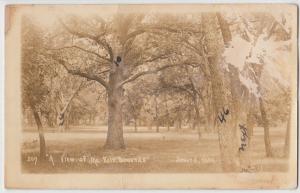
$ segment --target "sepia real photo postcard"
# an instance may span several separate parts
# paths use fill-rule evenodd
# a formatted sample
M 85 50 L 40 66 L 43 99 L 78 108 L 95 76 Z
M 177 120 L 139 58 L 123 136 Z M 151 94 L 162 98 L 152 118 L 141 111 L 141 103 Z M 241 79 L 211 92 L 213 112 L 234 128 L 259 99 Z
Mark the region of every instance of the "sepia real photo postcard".
M 297 54 L 298 6 L 291 4 L 169 4 L 51 5 L 18 5 L 5 6 L 5 188 L 74 189 L 289 189 L 297 188 Z

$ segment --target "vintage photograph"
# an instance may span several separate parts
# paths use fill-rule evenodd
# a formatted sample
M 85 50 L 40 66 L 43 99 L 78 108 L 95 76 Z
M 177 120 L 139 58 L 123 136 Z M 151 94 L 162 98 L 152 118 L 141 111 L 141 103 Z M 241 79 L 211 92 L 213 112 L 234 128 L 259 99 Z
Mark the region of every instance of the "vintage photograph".
M 262 185 L 252 185 L 258 188 L 265 187 L 295 187 L 296 183 L 297 109 L 297 7 L 293 5 L 254 5 L 195 5 L 150 5 L 11 5 L 6 7 L 6 44 L 10 75 L 6 83 L 16 88 L 19 92 L 9 92 L 17 98 L 16 104 L 5 106 L 9 116 L 8 124 L 18 121 L 18 126 L 5 129 L 14 131 L 16 138 L 6 135 L 7 144 L 13 144 L 16 149 L 14 161 L 19 169 L 20 175 L 69 175 L 104 174 L 176 174 L 219 175 L 241 174 L 243 175 L 280 173 L 280 175 L 290 175 L 283 184 L 273 176 L 269 182 L 261 181 Z M 11 157 L 10 146 L 6 145 L 7 154 Z M 12 164 L 7 164 L 6 171 L 11 170 Z M 12 106 L 18 106 L 17 112 Z M 15 82 L 8 82 L 16 77 Z M 12 99 L 7 102 L 14 103 Z

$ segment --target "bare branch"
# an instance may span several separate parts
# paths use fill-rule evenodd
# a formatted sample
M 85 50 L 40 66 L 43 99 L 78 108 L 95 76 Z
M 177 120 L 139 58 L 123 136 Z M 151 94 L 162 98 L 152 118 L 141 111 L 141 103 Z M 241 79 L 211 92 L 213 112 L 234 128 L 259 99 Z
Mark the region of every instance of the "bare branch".
M 127 79 L 122 82 L 121 82 L 119 86 L 123 86 L 125 84 L 129 82 L 131 82 L 142 76 L 150 74 L 153 74 L 166 69 L 172 67 L 177 66 L 179 65 L 173 64 L 169 65 L 166 65 L 161 67 L 154 70 L 150 70 L 137 73 L 138 74 L 133 75 Z
M 96 74 L 103 74 L 108 72 L 112 69 L 107 69 L 105 70 L 104 70 Z
M 64 24 L 60 18 L 59 20 L 62 25 L 69 33 L 74 35 L 80 38 L 86 38 L 90 39 L 94 41 L 100 45 L 105 48 L 105 49 L 108 53 L 110 56 L 110 62 L 114 61 L 113 60 L 113 51 L 111 47 L 107 42 L 105 39 L 99 39 L 106 33 L 101 34 L 97 36 L 92 35 L 84 32 L 81 32 L 70 29 L 65 23 Z
M 110 62 L 110 59 L 106 58 L 107 57 L 102 56 L 99 54 L 90 50 L 85 49 L 81 47 L 74 45 L 72 46 L 67 46 L 59 48 L 51 48 L 48 50 L 61 50 L 71 48 L 75 48 L 88 53 L 96 56 L 100 58 L 109 62 Z
M 156 33 L 152 30 L 162 31 L 165 31 L 173 33 L 181 33 L 182 31 L 171 27 L 163 26 L 144 26 L 128 34 L 126 40 L 128 40 L 144 33 L 147 32 Z
M 94 36 L 90 34 L 86 33 L 73 30 L 66 25 L 60 18 L 59 21 L 62 25 L 69 33 L 74 35 L 80 38 L 87 38 L 93 40 L 97 42 L 98 40 L 97 36 Z
M 107 89 L 108 89 L 108 85 L 107 82 L 100 77 L 96 76 L 96 75 L 83 72 L 79 71 L 81 70 L 76 70 L 70 69 L 68 68 L 65 61 L 61 59 L 57 58 L 53 58 L 58 62 L 66 69 L 68 73 L 86 78 L 90 80 L 94 80 L 94 81 L 98 82 Z
M 204 53 L 204 49 L 202 48 L 198 48 L 194 45 L 186 40 L 182 38 L 181 40 L 185 43 L 183 45 L 188 49 L 192 51 L 192 52 L 197 54 L 198 56 L 203 58 L 205 62 L 204 61 L 204 65 L 198 65 L 201 69 L 201 70 L 206 78 L 209 79 L 210 77 L 209 73 L 207 72 L 206 65 L 208 65 L 207 58 L 206 54 Z M 190 65 L 193 67 L 196 67 L 194 66 Z M 203 47 L 203 45 L 201 46 Z
M 173 89 L 171 88 L 185 92 L 190 96 L 193 98 L 195 97 L 195 96 L 194 92 L 193 92 L 186 87 L 191 85 L 185 85 L 181 86 L 169 84 L 164 86 L 164 87 L 168 89 Z
M 100 40 L 98 40 L 98 43 L 103 46 L 104 46 L 107 51 L 108 51 L 110 58 L 110 62 L 114 62 L 113 61 L 114 56 L 112 47 L 110 46 L 108 42 L 104 39 Z
M 187 48 L 191 50 L 193 50 L 197 53 L 201 52 L 199 50 L 199 48 L 198 48 L 187 40 L 182 38 L 180 39 L 185 43 Z
M 144 62 L 149 63 L 149 62 L 153 62 L 160 59 L 166 59 L 172 54 L 168 53 L 162 53 L 164 54 L 160 54 L 156 56 L 155 56 L 144 61 Z
M 127 41 L 133 38 L 135 38 L 135 37 L 144 33 L 147 31 L 146 28 L 143 28 L 136 30 L 132 32 L 127 35 L 126 40 Z
M 73 93 L 67 102 L 64 107 L 61 111 L 60 113 L 63 114 L 65 113 L 73 99 L 79 92 L 81 90 L 84 83 L 84 80 L 82 80 L 79 86 Z

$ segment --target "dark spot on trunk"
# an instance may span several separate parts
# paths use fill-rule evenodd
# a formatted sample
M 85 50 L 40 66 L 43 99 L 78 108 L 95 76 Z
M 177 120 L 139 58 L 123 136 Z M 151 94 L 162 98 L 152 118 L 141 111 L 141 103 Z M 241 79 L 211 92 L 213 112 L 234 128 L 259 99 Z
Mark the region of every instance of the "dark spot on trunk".
M 122 59 L 121 58 L 120 56 L 117 56 L 117 63 L 120 63 Z
M 119 56 L 117 56 L 116 59 L 115 63 L 117 67 L 118 67 L 120 63 L 122 60 L 123 59 Z

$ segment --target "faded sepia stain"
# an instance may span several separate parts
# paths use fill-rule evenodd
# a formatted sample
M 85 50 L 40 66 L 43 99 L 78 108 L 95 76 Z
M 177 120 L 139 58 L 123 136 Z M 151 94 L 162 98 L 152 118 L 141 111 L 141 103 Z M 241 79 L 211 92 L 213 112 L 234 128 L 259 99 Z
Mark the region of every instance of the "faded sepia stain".
M 5 8 L 5 34 L 7 35 L 12 25 L 15 13 L 16 13 L 17 7 L 13 5 L 7 5 Z
M 295 182 L 294 172 L 288 169 L 296 163 L 291 162 L 293 154 L 289 155 L 287 150 L 295 146 L 294 123 L 294 114 L 289 113 L 291 124 L 285 125 L 288 119 L 281 113 L 290 110 L 279 102 L 270 102 L 260 94 L 260 87 L 269 85 L 262 80 L 263 62 L 256 60 L 248 66 L 246 59 L 257 56 L 251 52 L 257 51 L 256 42 L 265 49 L 267 39 L 252 38 L 254 43 L 250 44 L 250 28 L 260 29 L 260 25 L 247 28 L 242 33 L 243 22 L 264 22 L 259 33 L 263 33 L 264 26 L 273 37 L 284 39 L 281 33 L 277 34 L 272 32 L 275 26 L 285 31 L 285 27 L 268 13 L 261 12 L 251 12 L 256 19 L 246 16 L 245 20 L 237 21 L 234 30 L 228 18 L 213 10 L 219 10 L 223 5 L 206 6 L 212 9 L 198 15 L 188 15 L 190 5 L 171 5 L 164 15 L 154 16 L 146 8 L 158 9 L 163 7 L 167 9 L 169 5 L 115 5 L 108 14 L 109 18 L 97 14 L 90 17 L 89 11 L 93 6 L 98 10 L 106 8 L 94 5 L 58 6 L 25 5 L 27 18 L 24 13 L 23 5 L 18 6 L 10 5 L 5 8 L 5 35 L 9 34 L 9 39 L 17 38 L 8 43 L 8 48 L 18 44 L 21 48 L 9 49 L 8 64 L 21 69 L 22 75 L 16 74 L 11 70 L 7 73 L 11 78 L 7 84 L 12 87 L 16 84 L 11 79 L 15 76 L 21 79 L 22 107 L 18 108 L 23 117 L 9 123 L 7 132 L 10 140 L 9 151 L 11 156 L 21 152 L 20 159 L 13 159 L 20 165 L 12 164 L 13 157 L 6 158 L 6 178 L 10 180 L 6 187 L 81 188 L 107 187 L 114 188 L 177 188 L 279 188 L 288 187 Z M 296 68 L 295 55 L 287 55 L 291 62 L 280 64 L 284 67 Z M 150 17 L 131 14 L 136 7 L 145 14 L 150 13 Z M 292 103 L 296 98 L 287 94 L 279 97 L 283 99 L 288 99 L 286 103 Z M 79 183 L 71 185 L 60 174 L 67 175 Z M 152 81 L 150 91 L 145 90 L 145 80 Z M 242 65 L 243 69 L 249 68 L 245 76 L 235 64 Z M 16 140 L 15 132 L 22 136 L 12 147 L 11 142 Z M 291 33 L 291 47 L 295 48 L 295 36 Z M 285 107 L 272 114 L 269 109 L 275 109 L 280 105 Z M 151 34 L 146 38 L 137 39 L 140 33 Z M 225 57 L 228 67 L 219 61 L 219 57 Z M 126 55 L 135 47 L 138 48 L 133 55 Z M 227 67 L 230 77 L 219 67 Z M 296 75 L 292 73 L 290 82 L 295 81 Z M 296 29 L 293 12 L 292 29 Z M 12 113 L 7 116 L 10 120 L 15 119 Z M 290 104 L 289 109 L 294 109 L 296 104 Z M 184 7 L 184 13 L 175 13 Z M 13 50 L 23 53 L 15 56 Z M 199 95 L 204 91 L 208 93 L 204 97 Z M 135 80 L 150 74 L 146 79 Z M 172 53 L 178 57 L 173 62 Z M 13 126 L 15 122 L 20 123 L 20 127 Z M 239 12 L 239 6 L 233 6 L 235 10 Z M 141 67 L 137 72 L 133 71 L 137 66 Z M 255 5 L 251 5 L 251 10 L 256 10 Z M 282 56 L 270 51 L 271 55 Z M 92 179 L 91 175 L 102 177 Z M 13 57 L 20 59 L 19 64 Z M 64 14 L 69 10 L 73 14 Z M 162 93 L 170 89 L 171 93 Z M 287 4 L 285 9 L 292 9 Z M 196 24 L 194 18 L 200 19 Z M 244 53 L 245 58 L 238 57 Z M 158 52 L 166 52 L 160 56 Z M 143 53 L 147 58 L 140 57 Z M 275 5 L 274 10 L 280 7 Z M 186 65 L 184 69 L 178 68 Z M 11 113 L 14 109 L 10 106 Z M 285 136 L 286 142 L 282 143 Z M 93 81 L 100 83 L 95 85 Z

